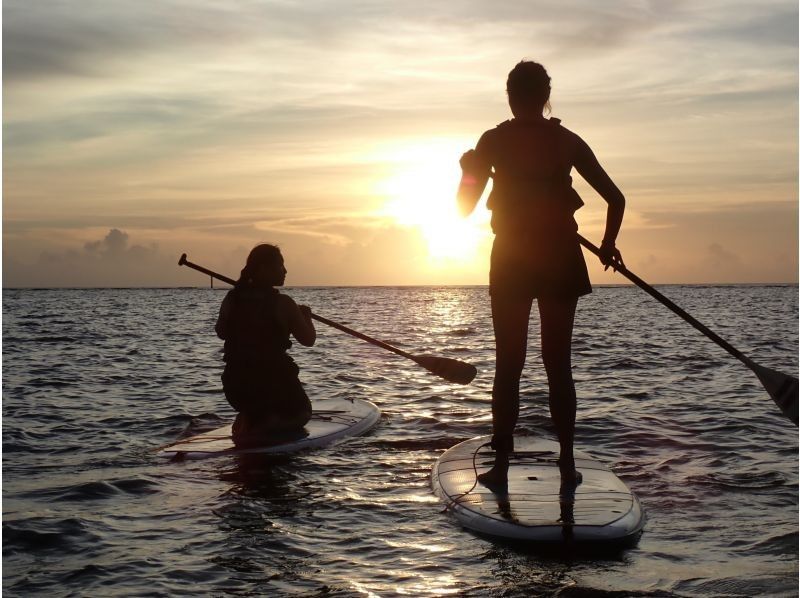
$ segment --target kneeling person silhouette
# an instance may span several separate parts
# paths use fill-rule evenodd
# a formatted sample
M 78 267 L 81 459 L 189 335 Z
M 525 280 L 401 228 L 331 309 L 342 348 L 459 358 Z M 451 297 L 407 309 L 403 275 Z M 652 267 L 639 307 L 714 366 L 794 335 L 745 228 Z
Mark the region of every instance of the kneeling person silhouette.
M 316 335 L 309 307 L 295 303 L 293 299 L 275 288 L 283 285 L 287 271 L 279 248 L 269 244 L 260 244 L 251 251 L 239 278 L 222 302 L 215 330 L 220 339 L 225 340 L 224 355 L 225 366 L 222 376 L 223 388 L 227 400 L 238 413 L 233 425 L 233 442 L 241 449 L 304 436 L 304 426 L 311 419 L 312 407 L 298 376 L 300 370 L 286 351 L 291 347 L 290 334 L 303 346 L 314 346 Z

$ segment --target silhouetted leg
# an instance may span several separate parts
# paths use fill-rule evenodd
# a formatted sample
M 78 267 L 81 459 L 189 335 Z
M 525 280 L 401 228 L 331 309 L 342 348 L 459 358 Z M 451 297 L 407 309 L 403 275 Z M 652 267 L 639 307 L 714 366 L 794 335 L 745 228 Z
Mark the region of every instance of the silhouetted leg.
M 237 448 L 247 448 L 252 446 L 257 443 L 253 438 L 253 418 L 248 413 L 242 412 L 238 412 L 232 426 L 232 437 L 234 444 Z
M 560 446 L 559 466 L 563 483 L 579 483 L 581 476 L 575 469 L 573 451 L 576 409 L 576 393 L 571 368 L 571 342 L 577 298 L 567 299 L 539 298 L 538 303 L 540 315 L 541 327 L 542 356 L 549 384 L 549 401 L 551 417 L 556 430 Z
M 305 437 L 309 434 L 304 427 L 311 418 L 310 402 L 307 408 L 301 404 L 300 408 L 285 413 L 239 412 L 234 421 L 232 429 L 232 436 L 234 444 L 237 448 L 247 448 L 264 446 L 271 444 L 293 440 Z
M 496 367 L 492 395 L 493 430 L 495 438 L 502 444 L 505 439 L 512 436 L 517 421 L 519 410 L 519 384 L 526 357 L 529 318 L 532 300 L 509 297 L 497 298 L 493 296 L 491 301 L 496 347 Z
M 495 465 L 490 471 L 479 476 L 479 481 L 488 487 L 494 486 L 500 489 L 507 481 L 508 455 L 513 449 L 513 432 L 517 422 L 519 410 L 519 383 L 526 356 L 528 324 L 532 299 L 527 299 L 492 295 L 491 300 L 496 346 L 496 368 L 492 396 L 493 436 L 492 445 L 496 452 Z

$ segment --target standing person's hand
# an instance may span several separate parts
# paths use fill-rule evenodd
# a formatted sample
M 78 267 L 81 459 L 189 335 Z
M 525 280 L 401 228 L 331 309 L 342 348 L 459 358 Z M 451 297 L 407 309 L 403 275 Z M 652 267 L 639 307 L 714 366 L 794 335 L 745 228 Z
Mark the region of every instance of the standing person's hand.
M 610 267 L 615 271 L 617 270 L 617 266 L 625 266 L 620 252 L 613 241 L 608 241 L 604 240 L 599 249 L 599 257 L 606 270 Z
M 479 165 L 477 155 L 474 149 L 470 149 L 462 155 L 459 161 L 462 171 L 466 173 L 472 173 L 476 170 Z
M 462 176 L 459 185 L 457 196 L 458 205 L 461 215 L 465 217 L 472 213 L 484 190 L 490 174 L 490 165 L 484 161 L 476 150 L 470 149 L 462 155 L 459 161 L 462 171 Z

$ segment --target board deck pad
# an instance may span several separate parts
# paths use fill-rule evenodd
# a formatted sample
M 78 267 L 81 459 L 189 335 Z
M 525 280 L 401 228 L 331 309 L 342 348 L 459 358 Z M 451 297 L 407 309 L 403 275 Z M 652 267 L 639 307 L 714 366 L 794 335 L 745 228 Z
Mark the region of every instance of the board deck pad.
M 583 477 L 582 483 L 576 487 L 562 487 L 557 461 L 559 445 L 553 441 L 531 437 L 515 437 L 515 452 L 510 455 L 507 491 L 499 489 L 494 492 L 476 481 L 476 475 L 490 470 L 494 462 L 494 451 L 487 445 L 491 437 L 485 436 L 462 442 L 442 454 L 433 467 L 431 480 L 433 489 L 463 526 L 482 534 L 505 539 L 535 542 L 614 542 L 635 540 L 641 534 L 646 518 L 638 499 L 609 468 L 586 453 L 575 451 L 576 467 Z
M 183 439 L 160 449 L 157 454 L 173 458 L 198 459 L 221 456 L 247 454 L 285 454 L 327 445 L 337 442 L 347 437 L 365 433 L 377 423 L 381 413 L 377 406 L 368 401 L 359 399 L 324 399 L 312 401 L 312 417 L 304 429 L 306 433 L 284 438 L 276 442 L 262 446 L 243 449 L 238 449 L 234 446 L 231 434 L 232 424 L 188 438 Z

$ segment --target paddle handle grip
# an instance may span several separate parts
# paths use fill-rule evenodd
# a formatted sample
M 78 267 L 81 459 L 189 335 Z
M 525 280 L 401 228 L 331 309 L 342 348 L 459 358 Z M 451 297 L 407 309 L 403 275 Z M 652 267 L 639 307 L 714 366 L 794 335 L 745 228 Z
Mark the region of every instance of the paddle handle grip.
M 412 360 L 417 361 L 415 356 L 389 344 L 347 327 L 343 325 L 313 313 L 311 313 L 311 317 L 320 322 L 344 332 L 350 335 L 385 349 Z M 191 262 L 186 259 L 187 255 L 183 253 L 180 258 L 178 264 L 182 266 L 186 266 L 210 276 L 233 286 L 236 282 L 232 279 Z
M 749 366 L 753 362 L 741 352 L 729 343 L 647 283 L 630 271 L 623 264 L 614 264 L 612 267 L 639 287 L 686 321 L 721 347 L 733 356 Z M 578 235 L 579 242 L 590 251 L 599 257 L 600 251 L 596 246 L 580 235 Z
M 184 265 L 198 271 L 206 274 L 221 281 L 233 286 L 237 283 L 234 280 L 193 263 L 187 260 L 187 254 L 183 253 L 180 258 L 178 264 L 182 266 Z

